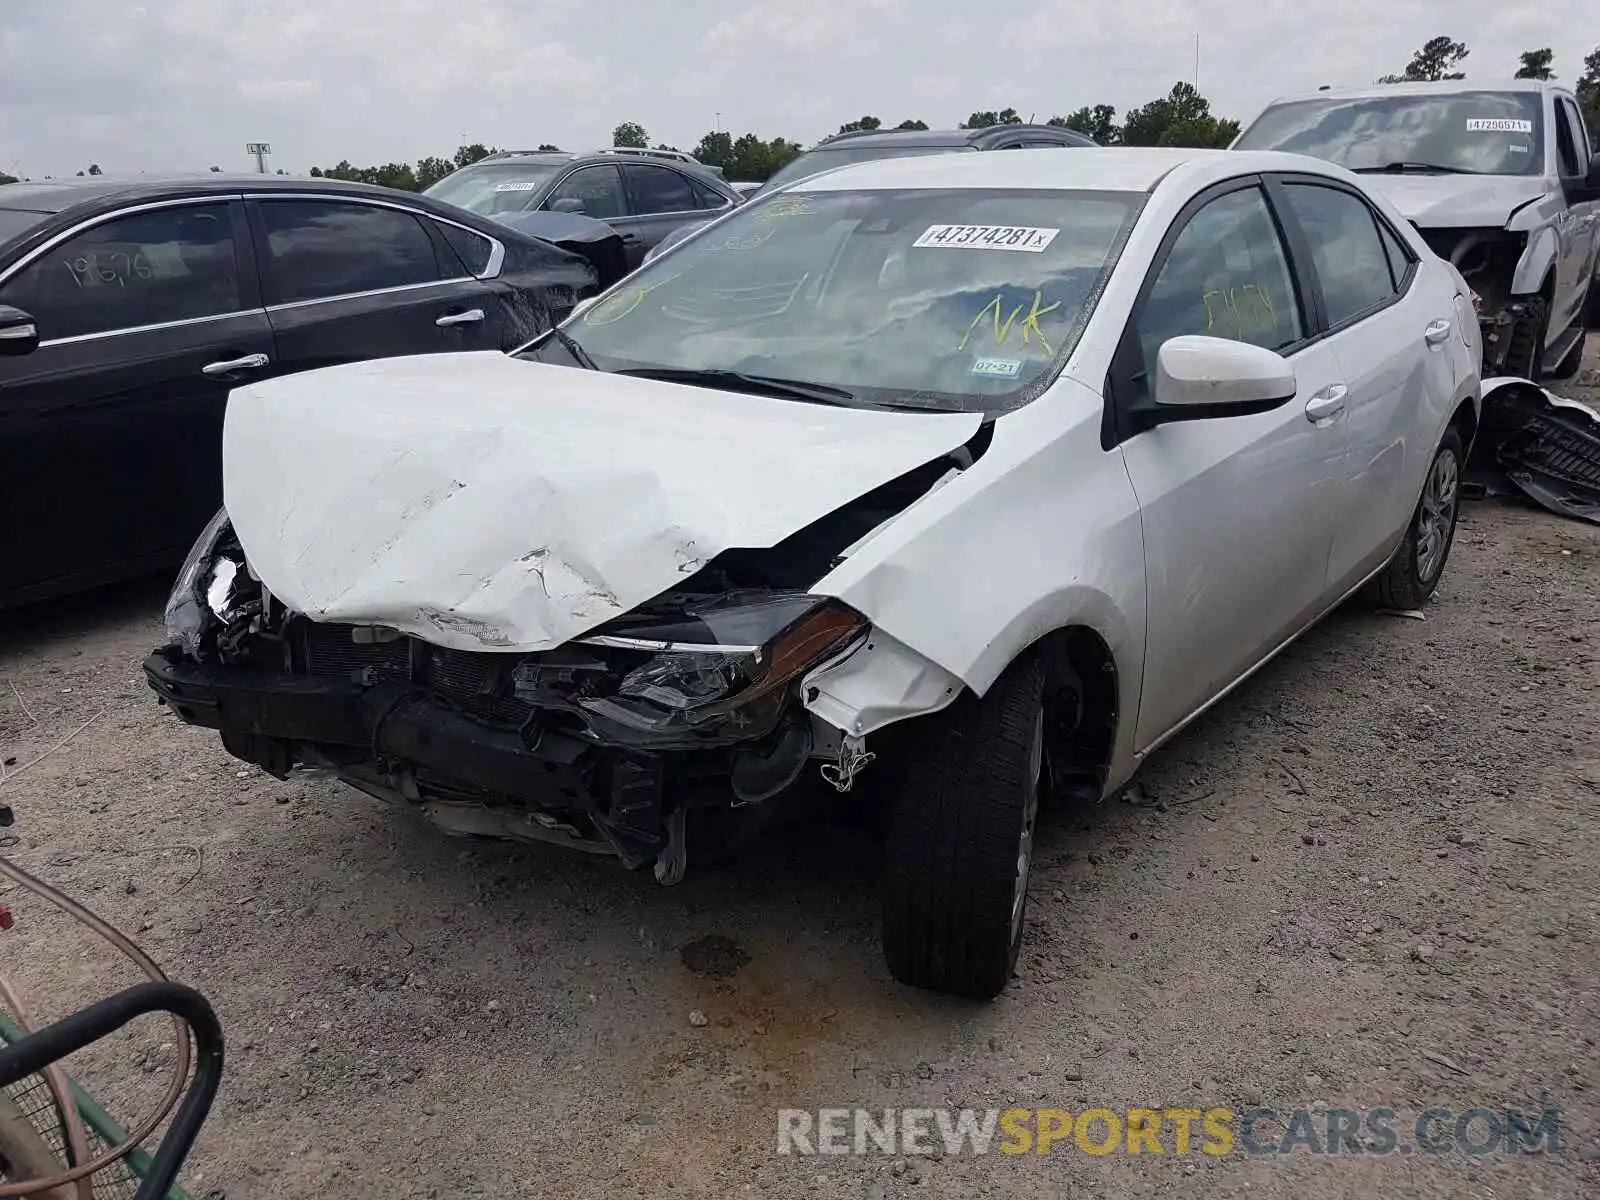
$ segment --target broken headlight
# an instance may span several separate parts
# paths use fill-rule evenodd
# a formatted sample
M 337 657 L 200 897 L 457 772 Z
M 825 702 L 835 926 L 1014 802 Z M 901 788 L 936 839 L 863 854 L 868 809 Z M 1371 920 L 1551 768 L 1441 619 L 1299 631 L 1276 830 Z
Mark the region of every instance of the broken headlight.
M 589 645 L 652 653 L 649 658 L 622 677 L 613 695 L 584 698 L 578 704 L 592 716 L 644 731 L 663 732 L 671 729 L 717 724 L 730 718 L 757 725 L 779 715 L 787 686 L 817 663 L 863 634 L 869 624 L 862 615 L 835 600 L 801 595 L 705 608 L 673 618 L 628 620 L 611 626 L 614 631 L 584 639 Z
M 198 657 L 202 637 L 214 619 L 227 620 L 236 603 L 239 586 L 246 578 L 242 555 L 227 555 L 219 550 L 231 530 L 226 510 L 219 510 L 200 533 L 180 568 L 165 608 L 165 625 L 169 643 L 181 646 L 191 657 Z

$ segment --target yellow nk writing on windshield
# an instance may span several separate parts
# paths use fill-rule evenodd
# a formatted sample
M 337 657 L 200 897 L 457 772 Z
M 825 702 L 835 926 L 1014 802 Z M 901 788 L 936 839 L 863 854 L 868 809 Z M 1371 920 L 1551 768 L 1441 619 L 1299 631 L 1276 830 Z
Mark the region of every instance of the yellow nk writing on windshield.
M 1020 329 L 1022 343 L 1027 344 L 1035 334 L 1046 355 L 1053 355 L 1054 351 L 1044 334 L 1039 321 L 1062 306 L 1060 301 L 1045 306 L 1041 290 L 1036 290 L 1030 305 L 1026 303 L 1018 304 L 1006 312 L 1003 295 L 997 294 L 974 318 L 958 345 L 957 350 L 965 350 L 973 336 L 987 320 L 992 321 L 992 331 L 995 345 L 1005 345 L 1015 328 Z M 1019 326 L 1016 322 L 1019 316 L 1023 317 Z

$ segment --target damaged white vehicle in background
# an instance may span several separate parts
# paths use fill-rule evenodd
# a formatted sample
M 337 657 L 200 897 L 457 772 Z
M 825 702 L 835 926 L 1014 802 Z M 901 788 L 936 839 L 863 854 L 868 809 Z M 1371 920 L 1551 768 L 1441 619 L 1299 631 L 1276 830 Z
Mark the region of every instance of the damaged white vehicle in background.
M 1478 421 L 1480 345 L 1467 287 L 1391 206 L 1339 167 L 1283 154 L 1111 149 L 1085 156 L 1042 151 L 877 161 L 819 175 L 752 204 L 641 269 L 520 353 L 439 355 L 342 366 L 236 389 L 227 407 L 224 510 L 198 540 L 168 604 L 169 641 L 146 661 L 148 681 L 185 722 L 219 729 L 230 752 L 277 775 L 312 766 L 463 833 L 538 839 L 609 854 L 676 882 L 697 845 L 771 805 L 813 764 L 842 791 L 864 770 L 887 786 L 889 813 L 882 915 L 885 956 L 897 980 L 984 998 L 1002 990 L 1018 959 L 1040 793 L 1103 796 L 1127 781 L 1148 754 L 1342 600 L 1368 583 L 1386 605 L 1415 608 L 1438 584 L 1454 535 L 1460 467 Z

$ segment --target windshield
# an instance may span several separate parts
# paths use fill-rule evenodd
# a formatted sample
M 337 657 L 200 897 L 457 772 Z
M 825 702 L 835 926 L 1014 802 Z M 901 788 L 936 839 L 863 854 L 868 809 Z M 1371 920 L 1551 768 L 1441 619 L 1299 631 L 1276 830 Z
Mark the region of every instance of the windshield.
M 1071 352 L 1145 198 L 1142 193 L 1035 190 L 794 191 L 752 201 L 707 232 L 639 270 L 563 327 L 571 346 L 552 338 L 531 353 L 589 360 L 600 370 L 730 372 L 835 388 L 857 403 L 998 413 L 1027 402 L 1055 363 Z
M 46 214 L 28 211 L 0 209 L 0 244 L 21 234 L 41 222 Z
M 1235 144 L 1235 149 L 1290 151 L 1324 159 L 1353 170 L 1395 168 L 1400 164 L 1477 174 L 1522 175 L 1543 173 L 1541 96 L 1537 93 L 1469 91 L 1437 95 L 1411 94 L 1292 102 L 1269 107 Z
M 536 193 L 564 166 L 564 162 L 542 162 L 523 160 L 513 160 L 502 163 L 475 165 L 460 169 L 445 177 L 424 192 L 427 196 L 484 215 L 521 211 L 531 207 Z
M 926 145 L 889 146 L 881 144 L 875 145 L 850 146 L 846 145 L 811 150 L 793 160 L 768 179 L 761 190 L 766 192 L 794 181 L 823 171 L 853 163 L 892 158 L 933 155 L 971 150 L 965 145 L 942 146 Z

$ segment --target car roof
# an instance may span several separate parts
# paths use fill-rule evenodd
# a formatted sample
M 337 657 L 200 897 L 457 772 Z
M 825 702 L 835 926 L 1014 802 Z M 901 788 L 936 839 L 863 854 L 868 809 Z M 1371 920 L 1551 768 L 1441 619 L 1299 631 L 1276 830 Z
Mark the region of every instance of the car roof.
M 1062 126 L 1012 123 L 971 129 L 963 128 L 944 130 L 895 130 L 877 129 L 836 134 L 824 139 L 811 149 L 816 150 L 827 149 L 844 144 L 872 147 L 878 145 L 909 146 L 927 146 L 931 148 L 946 148 L 973 145 L 1022 132 L 1047 132 L 1053 135 L 1065 134 L 1071 137 L 1083 137 L 1086 144 L 1094 144 L 1085 135 Z
M 1481 92 L 1506 92 L 1537 93 L 1548 90 L 1564 90 L 1550 81 L 1523 79 L 1473 79 L 1374 84 L 1286 94 L 1271 101 L 1269 106 L 1313 100 L 1378 98 L 1394 95 L 1452 95 Z
M 322 177 L 206 172 L 187 174 L 139 175 L 119 177 L 101 175 L 68 179 L 24 182 L 0 186 L 0 208 L 55 214 L 88 202 L 114 199 L 121 202 L 155 199 L 176 192 L 195 194 L 286 191 L 297 192 L 315 191 L 394 199 L 396 191 L 376 185 L 343 181 Z
M 1107 147 L 1091 155 L 1069 155 L 1050 148 L 1029 149 L 993 154 L 962 154 L 876 159 L 836 168 L 795 182 L 787 191 L 823 191 L 915 187 L 979 187 L 1005 190 L 1035 188 L 1116 191 L 1149 191 L 1175 168 L 1201 159 L 1228 159 L 1245 173 L 1252 169 L 1303 170 L 1316 161 L 1292 154 L 1189 149 Z M 1271 160 L 1252 168 L 1251 161 Z

